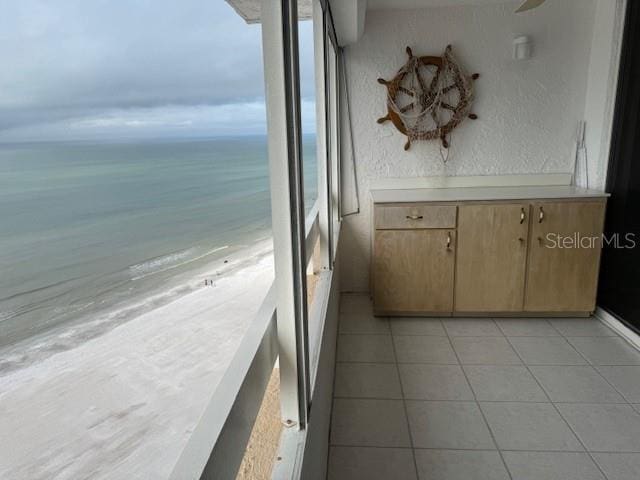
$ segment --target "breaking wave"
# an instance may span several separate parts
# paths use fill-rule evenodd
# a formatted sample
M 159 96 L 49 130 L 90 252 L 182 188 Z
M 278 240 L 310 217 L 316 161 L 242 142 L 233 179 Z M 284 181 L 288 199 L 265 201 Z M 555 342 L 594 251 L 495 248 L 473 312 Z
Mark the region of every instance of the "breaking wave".
M 132 280 L 139 280 L 148 276 L 168 271 L 188 264 L 200 260 L 220 251 L 227 249 L 230 246 L 226 245 L 208 251 L 203 254 L 190 258 L 188 257 L 193 254 L 195 249 L 191 248 L 186 250 L 155 258 L 146 261 L 129 267 L 129 269 L 132 274 Z

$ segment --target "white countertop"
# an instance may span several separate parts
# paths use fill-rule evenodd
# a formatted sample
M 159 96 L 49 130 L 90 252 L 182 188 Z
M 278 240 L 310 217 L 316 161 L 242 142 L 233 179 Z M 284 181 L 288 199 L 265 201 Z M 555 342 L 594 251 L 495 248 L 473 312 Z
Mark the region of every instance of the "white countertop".
M 396 189 L 383 189 L 371 190 L 371 195 L 374 203 L 401 203 L 424 202 L 446 202 L 496 200 L 521 200 L 544 199 L 585 198 L 600 198 L 609 197 L 608 193 L 602 191 L 571 186 L 512 186 L 508 187 L 466 187 L 444 188 Z

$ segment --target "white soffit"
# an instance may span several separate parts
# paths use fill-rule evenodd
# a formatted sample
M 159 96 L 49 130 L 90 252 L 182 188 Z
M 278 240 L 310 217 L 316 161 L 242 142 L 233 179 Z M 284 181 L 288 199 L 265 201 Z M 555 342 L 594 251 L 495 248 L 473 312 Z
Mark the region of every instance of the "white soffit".
M 368 0 L 368 9 L 371 10 L 396 9 L 410 9 L 434 7 L 453 6 L 486 5 L 506 2 L 503 0 Z
M 248 23 L 251 24 L 260 23 L 261 19 L 261 6 L 262 0 L 226 0 L 229 5 Z M 312 0 L 298 0 L 298 16 L 300 20 L 308 20 L 312 18 Z
M 337 37 L 339 45 L 344 46 L 358 41 L 364 31 L 365 17 L 367 6 L 367 0 L 329 0 L 330 5 Z

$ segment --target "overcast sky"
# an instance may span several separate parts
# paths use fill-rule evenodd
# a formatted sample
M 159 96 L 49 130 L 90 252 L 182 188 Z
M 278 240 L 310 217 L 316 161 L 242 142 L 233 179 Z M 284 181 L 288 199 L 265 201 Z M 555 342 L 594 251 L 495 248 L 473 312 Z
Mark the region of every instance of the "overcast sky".
M 266 132 L 260 25 L 246 25 L 225 0 L 0 0 L 0 141 L 20 141 L 72 139 L 146 138 L 166 136 L 208 136 L 253 134 Z M 302 86 L 304 122 L 307 133 L 314 129 L 312 27 L 309 21 L 300 24 Z

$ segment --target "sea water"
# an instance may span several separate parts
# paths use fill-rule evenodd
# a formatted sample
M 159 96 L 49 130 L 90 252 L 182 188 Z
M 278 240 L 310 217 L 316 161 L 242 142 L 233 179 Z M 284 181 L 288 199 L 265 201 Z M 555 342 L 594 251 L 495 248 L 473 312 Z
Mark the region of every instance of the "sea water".
M 145 303 L 145 298 L 159 298 L 175 278 L 183 278 L 203 265 L 270 237 L 270 201 L 266 136 L 214 139 L 100 142 L 0 144 L 0 346 L 6 346 L 68 322 L 91 318 L 137 300 L 139 305 L 152 307 L 154 302 Z M 305 205 L 308 211 L 317 195 L 317 171 L 315 155 L 315 138 L 307 135 L 304 140 Z M 141 313 L 139 308 L 131 310 L 130 314 Z

